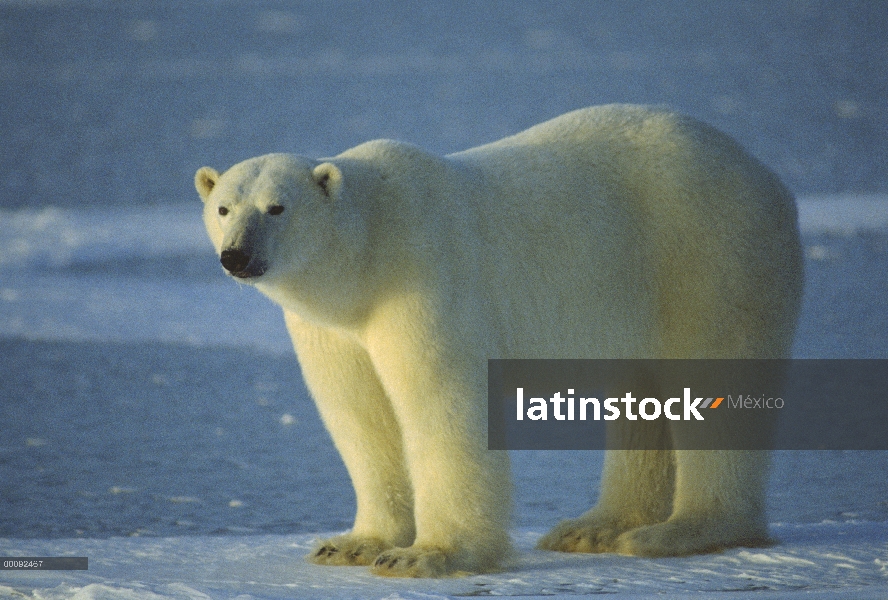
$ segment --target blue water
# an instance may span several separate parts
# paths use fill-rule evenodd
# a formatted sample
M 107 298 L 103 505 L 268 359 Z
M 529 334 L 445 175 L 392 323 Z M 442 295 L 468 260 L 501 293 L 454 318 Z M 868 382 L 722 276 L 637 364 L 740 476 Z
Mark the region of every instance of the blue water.
M 248 157 L 276 150 L 327 156 L 372 138 L 393 137 L 439 152 L 454 151 L 500 138 L 572 109 L 610 102 L 668 104 L 729 132 L 778 173 L 796 193 L 888 192 L 888 35 L 888 3 L 857 0 L 839 3 L 782 1 L 767 5 L 681 0 L 639 2 L 508 0 L 457 2 L 233 2 L 137 0 L 126 2 L 0 2 L 0 207 L 124 204 L 130 206 L 191 200 L 193 171 L 206 164 L 222 168 Z

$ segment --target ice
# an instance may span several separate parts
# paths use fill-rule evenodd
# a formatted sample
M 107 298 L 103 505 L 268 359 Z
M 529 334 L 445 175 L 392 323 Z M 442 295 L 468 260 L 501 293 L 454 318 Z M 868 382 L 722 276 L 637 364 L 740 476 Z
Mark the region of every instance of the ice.
M 131 207 L 55 208 L 0 210 L 0 336 L 47 340 L 111 341 L 150 340 L 197 345 L 251 346 L 280 354 L 293 351 L 282 325 L 280 311 L 250 288 L 234 285 L 224 277 L 202 223 L 200 201 L 194 203 Z M 210 310 L 196 299 L 201 297 L 212 306 L 236 305 L 238 311 Z M 249 323 L 238 322 L 245 315 L 251 315 Z
M 803 234 L 821 234 L 826 233 L 850 235 L 860 231 L 888 229 L 888 195 L 880 194 L 842 194 L 838 195 L 821 195 L 802 197 L 799 202 L 799 214 L 800 228 Z
M 4 591 L 9 597 L 53 599 L 83 598 L 115 600 L 233 598 L 271 599 L 312 598 L 414 599 L 482 596 L 561 597 L 612 594 L 627 598 L 663 597 L 722 598 L 727 593 L 771 599 L 812 598 L 885 598 L 888 526 L 884 523 L 774 526 L 772 530 L 782 543 L 773 549 L 727 551 L 721 554 L 675 559 L 648 560 L 610 555 L 576 555 L 536 551 L 531 547 L 541 532 L 523 529 L 512 532 L 520 553 L 506 572 L 435 581 L 391 580 L 372 577 L 365 568 L 317 567 L 304 562 L 303 556 L 313 545 L 312 535 L 230 537 L 128 538 L 13 542 L 12 551 L 25 555 L 55 555 L 90 556 L 89 572 L 4 572 Z
M 192 254 L 206 251 L 210 248 L 201 233 L 199 202 L 192 205 L 153 205 L 145 207 L 95 207 L 84 209 L 65 209 L 54 207 L 12 209 L 0 209 L 0 246 L 4 251 L 0 259 L 0 269 L 7 270 L 45 267 L 61 269 L 83 264 Z

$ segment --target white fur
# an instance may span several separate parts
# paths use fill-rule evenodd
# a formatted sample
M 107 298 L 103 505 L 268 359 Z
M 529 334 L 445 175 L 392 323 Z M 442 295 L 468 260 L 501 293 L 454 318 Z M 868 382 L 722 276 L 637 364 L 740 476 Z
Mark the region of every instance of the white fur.
M 498 569 L 509 552 L 510 479 L 507 454 L 486 450 L 486 362 L 488 358 L 785 357 L 790 348 L 803 282 L 794 200 L 776 177 L 721 133 L 688 118 L 661 110 L 612 105 L 575 111 L 498 142 L 444 157 L 393 141 L 371 141 L 322 162 L 278 153 L 244 161 L 221 175 L 206 167 L 198 172 L 195 184 L 204 200 L 207 229 L 217 251 L 236 249 L 249 255 L 258 275 L 244 278 L 282 306 L 305 379 L 354 483 L 358 513 L 351 532 L 322 543 L 310 559 L 323 564 L 370 564 L 382 575 L 431 576 Z M 558 550 L 676 556 L 768 540 L 764 517 L 765 452 L 665 451 L 610 451 L 606 457 L 599 505 L 578 519 L 562 523 L 541 540 L 541 547 Z M 270 206 L 285 207 L 281 215 L 268 213 Z

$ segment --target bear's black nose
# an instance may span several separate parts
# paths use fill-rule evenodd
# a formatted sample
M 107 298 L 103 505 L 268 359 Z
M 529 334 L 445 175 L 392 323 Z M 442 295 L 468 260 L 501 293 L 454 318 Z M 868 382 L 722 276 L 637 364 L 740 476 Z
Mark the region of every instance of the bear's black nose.
M 251 257 L 247 254 L 239 250 L 226 250 L 221 252 L 220 261 L 223 267 L 229 272 L 235 274 L 244 272 L 248 265 Z

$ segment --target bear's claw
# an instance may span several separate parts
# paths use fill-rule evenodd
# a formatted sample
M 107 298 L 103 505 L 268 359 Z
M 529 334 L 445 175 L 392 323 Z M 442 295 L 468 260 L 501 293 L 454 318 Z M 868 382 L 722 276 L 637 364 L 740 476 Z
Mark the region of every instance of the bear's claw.
M 316 551 L 314 555 L 315 558 L 325 557 L 329 557 L 339 552 L 339 549 L 334 546 L 330 544 L 325 544 Z
M 332 566 L 369 566 L 385 550 L 393 546 L 375 538 L 353 537 L 349 535 L 343 535 L 322 542 L 308 557 L 309 562 L 316 564 Z
M 616 548 L 616 540 L 620 534 L 628 528 L 602 519 L 586 519 L 581 518 L 562 521 L 540 539 L 536 545 L 536 549 L 564 552 L 595 553 L 614 552 Z
M 395 548 L 382 553 L 374 562 L 371 571 L 377 575 L 392 577 L 411 577 L 416 578 L 439 577 L 452 574 L 448 568 L 446 556 L 442 551 L 434 549 L 406 548 Z
M 684 519 L 677 519 L 638 528 L 623 533 L 616 541 L 616 552 L 626 555 L 650 557 L 685 556 L 695 554 L 718 552 L 734 547 L 749 547 L 760 548 L 772 546 L 775 542 L 768 537 L 766 529 L 762 528 L 758 531 L 756 525 L 736 519 L 737 526 L 729 519 L 724 520 L 730 524 L 726 526 L 718 522 L 708 522 L 704 520 Z

